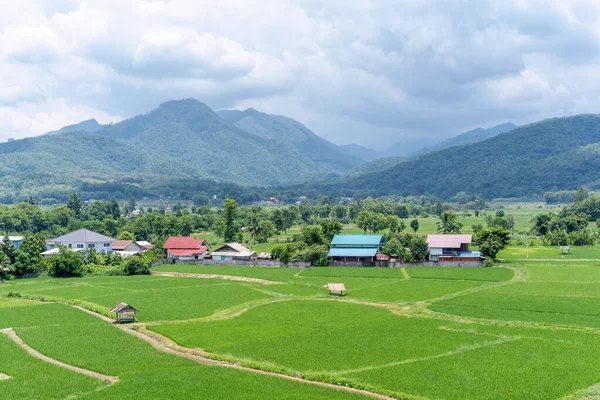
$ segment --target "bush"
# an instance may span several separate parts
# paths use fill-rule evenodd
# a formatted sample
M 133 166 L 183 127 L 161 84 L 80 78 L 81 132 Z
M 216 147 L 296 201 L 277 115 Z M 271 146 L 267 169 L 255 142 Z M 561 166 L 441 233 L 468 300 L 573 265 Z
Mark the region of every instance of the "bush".
M 55 277 L 74 277 L 83 275 L 83 261 L 79 252 L 76 252 L 61 246 L 59 253 L 51 256 L 48 261 L 48 275 Z
M 125 259 L 125 260 L 123 269 L 126 275 L 146 275 L 151 274 L 148 265 L 139 257 L 131 256 Z

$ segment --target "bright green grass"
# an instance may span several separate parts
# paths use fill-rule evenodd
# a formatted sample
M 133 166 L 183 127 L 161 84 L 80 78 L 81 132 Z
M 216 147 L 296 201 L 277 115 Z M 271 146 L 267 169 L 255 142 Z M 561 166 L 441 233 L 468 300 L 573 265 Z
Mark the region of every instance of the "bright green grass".
M 152 326 L 151 329 L 167 336 L 186 347 L 200 347 L 211 352 L 273 363 L 299 371 L 328 371 L 362 367 L 418 357 L 428 356 L 485 341 L 481 336 L 458 332 L 451 332 L 438 329 L 442 322 L 424 319 L 398 317 L 386 310 L 367 306 L 330 301 L 286 301 L 257 307 L 231 320 L 171 325 Z
M 153 290 L 142 292 L 130 292 L 114 296 L 108 296 L 86 299 L 89 301 L 107 307 L 112 307 L 121 302 L 125 302 L 137 308 L 139 312 L 135 317 L 140 321 L 175 320 L 197 318 L 211 315 L 217 311 L 250 301 L 270 297 L 264 294 L 252 289 L 250 285 L 234 283 L 230 283 L 221 280 L 218 284 L 186 288 L 173 288 L 162 290 Z
M 415 362 L 408 364 L 375 369 L 351 375 L 350 378 L 399 391 L 430 398 L 492 400 L 513 399 L 549 399 L 558 398 L 598 382 L 599 354 L 597 347 L 588 350 L 589 345 L 574 342 L 560 343 L 541 340 L 522 340 L 459 353 L 451 356 Z
M 600 246 L 596 245 L 592 246 L 571 246 L 571 253 L 567 254 L 562 254 L 558 246 L 538 246 L 526 248 L 525 246 L 509 246 L 502 250 L 498 254 L 498 258 L 503 259 L 527 259 L 525 258 L 534 259 L 596 259 L 600 258 Z
M 69 396 L 89 393 L 106 386 L 103 382 L 90 378 L 44 362 L 31 356 L 21 349 L 11 340 L 6 336 L 0 333 L 0 373 L 8 375 L 13 379 L 0 381 L 0 397 L 5 400 L 40 399 L 63 399 Z M 0 315 L 4 311 L 2 308 Z
M 276 267 L 260 267 L 238 266 L 221 266 L 199 265 L 189 265 L 178 264 L 174 265 L 162 265 L 151 269 L 154 271 L 162 271 L 188 273 L 199 274 L 214 274 L 239 276 L 263 279 L 277 281 L 287 281 L 292 279 L 293 275 L 301 271 L 301 269 Z
M 452 313 L 483 318 L 540 322 L 555 324 L 566 324 L 599 327 L 600 323 L 600 298 L 527 295 L 486 292 L 478 292 L 433 304 L 430 308 L 435 311 Z
M 11 307 L 10 301 L 0 308 L 0 329 L 7 328 L 15 328 L 35 326 L 60 325 L 68 325 L 75 324 L 83 320 L 89 321 L 95 317 L 88 315 L 80 316 L 75 314 L 67 307 L 56 303 L 50 304 L 37 304 L 29 301 L 28 306 L 19 306 L 19 302 L 25 303 L 21 301 L 16 301 L 15 307 Z
M 107 387 L 103 383 L 32 358 L 0 334 L 0 371 L 16 377 L 12 380 L 0 382 L 1 399 L 55 399 L 90 392 L 86 399 L 235 399 L 239 398 L 260 399 L 272 398 L 291 399 L 357 399 L 362 397 L 324 388 L 316 387 L 272 377 L 218 367 L 209 367 L 181 358 L 159 352 L 146 343 L 94 317 L 64 305 L 54 304 L 50 310 L 48 305 L 33 306 L 26 315 L 28 328 L 18 328 L 17 332 L 27 344 L 46 355 L 66 363 L 106 374 L 120 376 L 120 383 Z M 65 321 L 65 324 L 47 325 L 48 316 L 54 316 L 56 322 Z M 8 308 L 1 308 L 0 321 L 5 321 Z M 103 387 L 103 391 L 95 391 L 95 387 Z
M 577 283 L 561 282 L 515 282 L 514 284 L 502 286 L 497 288 L 490 289 L 487 293 L 513 295 L 513 294 L 530 296 L 555 297 L 572 297 L 576 298 L 583 297 L 600 298 L 600 282 L 581 282 Z
M 470 281 L 431 280 L 409 279 L 410 280 L 399 281 L 375 287 L 361 289 L 353 291 L 348 291 L 348 298 L 354 298 L 362 300 L 370 300 L 384 302 L 412 302 L 421 301 L 438 298 L 448 294 L 455 293 L 480 286 L 484 282 Z
M 509 269 L 500 267 L 488 268 L 461 268 L 439 267 L 407 267 L 406 271 L 411 278 L 439 279 L 456 280 L 495 281 L 493 282 L 510 280 L 513 276 L 513 271 Z
M 404 279 L 404 278 L 401 268 L 385 268 L 363 267 L 310 267 L 312 268 L 302 269 L 298 276 L 303 277 L 315 276 L 322 277 L 350 277 L 373 278 L 387 278 Z
M 530 262 L 522 265 L 526 266 L 527 270 L 527 281 L 546 282 L 593 282 L 600 283 L 600 262 L 589 262 L 585 263 L 579 262 L 565 262 L 555 261 L 551 262 L 546 261 L 542 262 Z

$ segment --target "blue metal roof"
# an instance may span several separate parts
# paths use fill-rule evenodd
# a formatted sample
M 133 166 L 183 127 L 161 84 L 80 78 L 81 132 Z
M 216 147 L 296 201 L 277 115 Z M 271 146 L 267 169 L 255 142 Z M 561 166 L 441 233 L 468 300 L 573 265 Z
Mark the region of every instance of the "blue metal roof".
M 328 253 L 328 257 L 375 257 L 378 249 L 376 248 L 331 248 Z
M 381 234 L 367 235 L 355 235 L 342 234 L 335 235 L 330 245 L 366 245 L 379 246 L 383 242 L 383 238 Z

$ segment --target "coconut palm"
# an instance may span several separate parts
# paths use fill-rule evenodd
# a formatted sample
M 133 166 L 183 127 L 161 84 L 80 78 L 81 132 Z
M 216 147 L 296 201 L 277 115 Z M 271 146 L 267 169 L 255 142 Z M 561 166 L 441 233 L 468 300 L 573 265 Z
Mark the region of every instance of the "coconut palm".
M 256 213 L 252 213 L 248 218 L 248 222 L 246 226 L 246 231 L 250 234 L 251 242 L 252 240 L 252 247 L 255 243 L 256 236 L 260 236 L 262 232 L 262 226 L 260 216 Z
M 440 217 L 440 221 L 437 222 L 437 232 L 443 234 L 455 234 L 460 233 L 460 231 L 463 226 L 462 222 L 459 222 L 456 214 L 450 211 L 444 211 Z

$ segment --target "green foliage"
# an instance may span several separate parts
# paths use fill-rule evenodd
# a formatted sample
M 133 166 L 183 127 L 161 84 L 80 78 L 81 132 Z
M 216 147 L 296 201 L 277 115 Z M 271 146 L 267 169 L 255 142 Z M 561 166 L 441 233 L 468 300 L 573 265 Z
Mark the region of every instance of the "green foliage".
M 48 260 L 48 275 L 56 277 L 66 277 L 83 276 L 83 261 L 79 252 L 72 251 L 64 247 L 60 247 L 60 252 L 51 256 Z
M 411 221 L 410 226 L 411 228 L 416 234 L 419 229 L 419 223 L 418 219 L 415 219 Z
M 453 212 L 449 211 L 444 211 L 440 216 L 440 220 L 437 224 L 437 229 L 438 233 L 445 234 L 456 234 L 460 233 L 461 229 L 462 229 L 463 225 L 458 219 L 457 215 Z
M 321 222 L 320 225 L 322 231 L 323 239 L 325 243 L 330 243 L 334 236 L 341 233 L 343 229 L 343 227 L 339 222 L 328 219 Z
M 475 234 L 474 243 L 478 245 L 483 255 L 492 259 L 495 259 L 499 251 L 506 247 L 510 242 L 510 232 L 507 230 L 500 227 L 494 227 L 481 230 Z
M 123 267 L 126 275 L 149 275 L 150 271 L 147 262 L 146 264 L 141 257 L 131 256 L 125 259 Z

